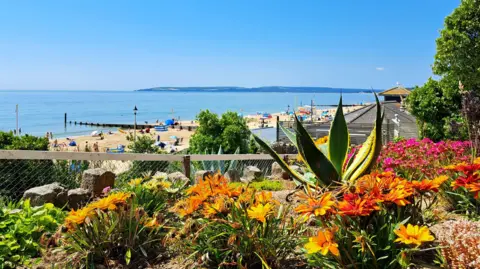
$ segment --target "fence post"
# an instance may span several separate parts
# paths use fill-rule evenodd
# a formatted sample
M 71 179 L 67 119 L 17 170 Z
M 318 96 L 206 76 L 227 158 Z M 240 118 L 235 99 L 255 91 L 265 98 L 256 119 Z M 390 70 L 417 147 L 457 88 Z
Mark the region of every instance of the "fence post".
M 190 171 L 191 164 L 190 157 L 189 155 L 185 155 L 184 157 L 183 155 L 183 163 L 184 169 L 184 173 L 186 177 L 190 178 L 191 169 Z
M 280 132 L 279 128 L 279 124 L 280 124 L 279 120 L 279 116 L 276 116 L 276 142 L 279 142 L 279 133 L 280 135 L 279 130 Z

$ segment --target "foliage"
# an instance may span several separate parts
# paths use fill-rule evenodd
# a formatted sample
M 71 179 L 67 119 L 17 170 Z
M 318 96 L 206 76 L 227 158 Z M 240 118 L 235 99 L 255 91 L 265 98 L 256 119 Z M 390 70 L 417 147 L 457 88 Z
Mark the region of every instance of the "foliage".
M 480 5 L 478 0 L 462 0 L 460 5 L 450 15 L 445 18 L 444 27 L 440 33 L 440 37 L 436 40 L 437 48 L 433 70 L 436 75 L 440 75 L 444 77 L 450 77 L 457 81 L 462 81 L 466 88 L 479 92 L 480 90 L 480 53 L 479 49 L 480 43 L 480 22 L 478 19 L 480 16 Z
M 27 135 L 21 136 L 14 136 L 12 132 L 0 132 L 0 149 L 7 150 L 42 150 L 44 151 L 48 149 L 49 142 L 47 138 L 44 138 Z
M 144 209 L 138 205 L 136 197 L 130 193 L 118 192 L 89 204 L 83 208 L 70 211 L 65 220 L 66 230 L 64 247 L 71 255 L 68 261 L 83 267 L 94 268 L 98 263 L 108 266 L 109 261 L 113 260 L 130 268 L 137 268 L 154 259 L 164 249 L 161 243 L 168 231 L 165 225 L 168 220 L 159 212 L 152 216 L 146 213 Z
M 136 141 L 132 141 L 128 146 L 128 147 L 132 153 L 151 153 L 149 154 L 156 153 L 160 153 L 162 152 L 159 147 L 158 148 L 155 144 L 155 140 L 149 136 L 147 135 L 143 135 L 141 136 L 137 136 L 137 137 Z
M 201 181 L 187 190 L 188 197 L 178 202 L 173 210 L 188 222 L 196 222 L 196 228 L 192 225 L 185 225 L 181 235 L 188 237 L 187 244 L 192 253 L 201 259 L 202 265 L 212 267 L 222 267 L 253 268 L 262 267 L 263 264 L 273 268 L 281 268 L 281 263 L 287 256 L 292 254 L 296 246 L 300 227 L 293 219 L 287 219 L 286 212 L 276 199 L 272 199 L 272 193 L 262 192 L 257 193 L 251 188 L 234 187 L 228 184 L 225 178 L 217 174 Z
M 246 184 L 238 182 L 230 183 L 229 186 L 234 187 L 240 187 L 244 186 L 247 187 L 252 188 L 257 191 L 279 191 L 284 189 L 283 183 L 281 181 L 275 180 L 262 180 L 264 181 L 256 182 L 252 182 L 247 186 Z
M 195 133 L 191 138 L 190 143 L 190 152 L 198 154 L 204 153 L 207 150 L 218 151 L 221 146 L 226 154 L 231 154 L 235 152 L 237 148 L 240 148 L 240 154 L 249 153 L 249 130 L 244 119 L 236 113 L 230 111 L 225 113 L 219 118 L 217 114 L 213 113 L 208 110 L 203 110 L 197 115 L 197 119 L 199 126 Z
M 425 199 L 436 193 L 447 178 L 444 177 L 421 181 L 411 181 L 401 178 L 390 172 L 368 174 L 357 180 L 353 186 L 342 186 L 331 192 L 308 192 L 302 197 L 304 202 L 294 209 L 306 219 L 315 219 L 320 229 L 306 242 L 305 248 L 310 266 L 317 268 L 349 268 L 353 266 L 357 268 L 395 268 L 406 267 L 414 262 L 414 253 L 420 251 L 420 246 L 434 240 L 427 228 L 423 226 L 423 218 L 420 212 L 422 206 L 431 207 L 432 199 Z
M 298 149 L 302 159 L 310 172 L 315 175 L 316 181 L 312 182 L 306 177 L 291 169 L 285 161 L 271 149 L 269 145 L 255 135 L 256 142 L 267 151 L 284 170 L 288 172 L 293 179 L 305 185 L 315 186 L 318 185 L 324 186 L 337 185 L 342 182 L 353 182 L 364 174 L 370 170 L 380 152 L 382 144 L 381 135 L 381 130 L 383 118 L 381 114 L 381 106 L 375 93 L 377 112 L 373 130 L 360 150 L 349 159 L 347 157 L 350 144 L 350 138 L 342 107 L 342 97 L 340 99 L 333 122 L 328 136 L 327 143 L 317 145 L 300 122 L 295 116 L 295 134 L 282 127 L 287 136 Z
M 22 265 L 30 265 L 31 258 L 38 257 L 42 244 L 46 244 L 50 234 L 54 233 L 62 222 L 65 214 L 60 209 L 55 208 L 53 204 L 48 203 L 38 207 L 31 207 L 29 200 L 16 203 L 11 203 L 4 205 L 0 208 L 0 268 L 15 268 Z

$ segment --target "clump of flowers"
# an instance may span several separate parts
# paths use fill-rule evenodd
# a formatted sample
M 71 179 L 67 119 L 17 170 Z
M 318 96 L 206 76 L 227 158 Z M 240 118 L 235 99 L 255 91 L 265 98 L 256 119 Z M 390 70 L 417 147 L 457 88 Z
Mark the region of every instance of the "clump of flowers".
M 373 172 L 362 177 L 356 181 L 327 192 L 317 193 L 308 190 L 306 195 L 298 195 L 303 202 L 294 210 L 300 215 L 317 222 L 319 229 L 304 245 L 310 266 L 321 268 L 330 268 L 347 267 L 354 264 L 362 268 L 382 268 L 403 266 L 410 263 L 412 254 L 424 245 L 434 240 L 427 226 L 420 226 L 416 224 L 422 222 L 421 208 L 426 202 L 423 197 L 439 191 L 448 177 L 441 177 L 412 181 L 402 178 L 391 172 Z M 390 257 L 385 259 L 377 259 L 380 257 Z M 406 226 L 402 223 L 411 222 Z
M 467 141 L 441 141 L 436 143 L 429 139 L 417 140 L 411 139 L 388 143 L 381 152 L 378 161 L 376 169 L 383 171 L 393 171 L 397 174 L 410 180 L 425 178 L 434 178 L 444 173 L 443 167 L 454 162 L 468 161 L 471 157 L 471 142 Z
M 116 260 L 134 267 L 140 267 L 158 255 L 158 251 L 163 251 L 162 242 L 169 230 L 165 224 L 169 221 L 159 211 L 151 217 L 138 203 L 136 195 L 130 192 L 111 192 L 108 196 L 95 201 L 77 210 L 71 210 L 65 219 L 64 225 L 67 229 L 65 234 L 64 247 L 71 256 L 70 260 L 78 266 L 89 265 L 94 261 L 103 261 L 104 265 L 108 265 L 110 260 Z
M 272 268 L 281 268 L 281 263 L 285 258 L 293 253 L 298 243 L 298 234 L 301 226 L 286 216 L 287 212 L 273 196 L 271 192 L 262 191 L 258 192 L 247 186 L 233 187 L 229 186 L 228 182 L 220 173 L 209 177 L 204 180 L 200 180 L 186 191 L 187 197 L 176 204 L 172 210 L 185 221 L 184 230 L 178 233 L 185 249 L 197 255 L 203 266 L 215 268 L 224 266 L 249 267 L 254 267 L 263 263 Z M 184 240 L 186 236 L 191 240 Z
M 117 193 L 113 193 L 106 197 L 91 203 L 84 207 L 77 210 L 71 210 L 68 214 L 65 219 L 64 225 L 68 228 L 69 231 L 73 231 L 80 225 L 84 224 L 90 220 L 88 219 L 95 215 L 97 210 L 104 211 L 115 210 L 121 206 L 126 206 L 127 200 L 131 197 L 130 193 L 119 192 Z

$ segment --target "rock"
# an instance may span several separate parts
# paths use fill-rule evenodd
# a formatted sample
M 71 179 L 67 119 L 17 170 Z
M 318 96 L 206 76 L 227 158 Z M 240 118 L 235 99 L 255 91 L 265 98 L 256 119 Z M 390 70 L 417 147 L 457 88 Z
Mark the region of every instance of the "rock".
M 167 175 L 168 180 L 174 183 L 177 182 L 187 182 L 191 180 L 182 173 L 180 172 L 173 172 L 175 173 L 171 173 Z
M 228 170 L 224 175 L 225 178 L 230 182 L 240 182 L 240 174 L 237 170 L 231 169 L 233 170 Z
M 31 206 L 40 206 L 46 203 L 53 203 L 55 206 L 62 207 L 66 204 L 66 202 L 63 196 L 66 192 L 65 188 L 60 185 L 60 184 L 56 182 L 54 183 L 28 189 L 23 195 L 23 199 L 30 199 Z
M 271 174 L 270 178 L 273 179 L 289 179 L 289 174 L 283 170 L 281 166 L 276 162 L 275 161 L 272 165 L 271 170 Z
M 113 188 L 115 180 L 115 174 L 111 172 L 101 168 L 97 168 L 93 169 L 88 169 L 83 172 L 83 177 L 81 185 L 81 188 L 85 189 L 89 191 L 92 197 L 96 197 L 101 195 L 104 188 L 109 187 Z
M 69 207 L 76 210 L 77 209 L 85 205 L 89 200 L 91 195 L 90 191 L 87 190 L 82 188 L 79 188 L 75 189 L 69 190 L 67 195 Z
M 195 173 L 195 182 L 197 182 L 201 179 L 204 180 L 208 177 L 206 176 L 212 176 L 215 174 L 211 171 L 205 170 L 200 170 Z
M 248 166 L 246 167 L 245 167 L 243 172 L 243 176 L 241 179 L 241 181 L 248 184 L 248 183 L 261 179 L 262 175 L 262 172 L 258 167 L 254 166 Z

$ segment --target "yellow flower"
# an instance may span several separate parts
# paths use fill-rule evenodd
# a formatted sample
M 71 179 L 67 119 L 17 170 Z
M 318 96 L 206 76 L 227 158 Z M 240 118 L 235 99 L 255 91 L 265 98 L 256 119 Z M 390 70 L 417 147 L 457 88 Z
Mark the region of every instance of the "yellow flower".
M 271 211 L 274 205 L 268 203 L 264 205 L 263 204 L 259 204 L 255 206 L 253 206 L 249 209 L 247 211 L 249 217 L 253 219 L 257 219 L 259 221 L 263 223 L 266 221 L 266 217 Z
M 158 184 L 165 189 L 170 188 L 172 184 L 171 182 L 163 181 L 162 181 Z
M 430 233 L 429 229 L 425 226 L 421 226 L 408 224 L 407 227 L 401 225 L 399 229 L 394 231 L 398 238 L 394 242 L 401 242 L 407 245 L 413 245 L 420 246 L 424 242 L 433 241 L 434 237 Z
M 93 202 L 86 207 L 88 207 L 92 209 L 109 210 L 115 210 L 117 209 L 117 205 L 126 203 L 126 200 L 132 195 L 129 193 L 120 192 L 116 193 L 113 193 L 108 196 L 97 201 Z
M 304 246 L 307 251 L 308 254 L 311 254 L 319 252 L 324 256 L 328 254 L 328 252 L 332 252 L 331 253 L 336 256 L 339 256 L 338 244 L 334 241 L 334 236 L 332 231 L 328 230 L 324 230 L 318 232 L 317 236 L 309 238 L 309 242 Z
M 128 182 L 128 185 L 133 186 L 137 186 L 141 184 L 143 180 L 142 178 L 135 178 L 137 179 L 133 179 Z

